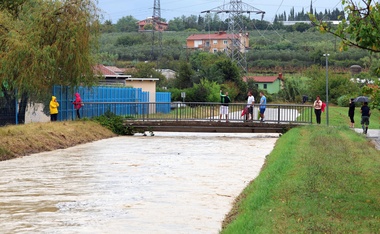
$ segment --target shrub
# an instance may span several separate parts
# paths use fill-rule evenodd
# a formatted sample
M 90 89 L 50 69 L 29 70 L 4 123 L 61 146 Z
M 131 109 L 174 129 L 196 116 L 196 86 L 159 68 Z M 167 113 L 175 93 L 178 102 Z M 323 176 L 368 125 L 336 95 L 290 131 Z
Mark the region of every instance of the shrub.
M 116 134 L 121 135 L 127 135 L 127 132 L 125 127 L 123 123 L 124 123 L 124 117 L 120 116 L 117 115 L 108 110 L 103 115 L 96 117 L 93 118 L 93 120 L 99 123 L 103 126 L 109 129 Z
M 344 96 L 340 96 L 337 101 L 338 106 L 344 107 L 348 107 L 349 105 L 350 99 L 353 98 L 353 95 L 342 95 Z

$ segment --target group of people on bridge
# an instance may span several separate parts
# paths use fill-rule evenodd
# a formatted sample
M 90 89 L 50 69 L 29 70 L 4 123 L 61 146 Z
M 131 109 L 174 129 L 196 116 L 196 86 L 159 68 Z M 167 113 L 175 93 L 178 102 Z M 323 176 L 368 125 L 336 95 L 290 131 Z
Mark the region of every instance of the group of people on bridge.
M 248 91 L 247 98 L 247 103 L 246 107 L 242 110 L 242 116 L 245 116 L 245 121 L 253 121 L 254 117 L 254 113 L 255 99 L 253 95 L 252 96 L 252 91 Z M 226 122 L 229 122 L 228 118 L 229 112 L 228 107 L 231 100 L 229 96 L 227 91 L 223 94 L 222 90 L 220 90 L 221 105 L 220 108 L 220 122 L 225 115 Z M 266 105 L 267 101 L 263 91 L 260 91 L 260 99 L 259 108 L 260 118 L 260 122 L 264 122 L 265 120 L 265 116 L 264 114 L 266 109 Z

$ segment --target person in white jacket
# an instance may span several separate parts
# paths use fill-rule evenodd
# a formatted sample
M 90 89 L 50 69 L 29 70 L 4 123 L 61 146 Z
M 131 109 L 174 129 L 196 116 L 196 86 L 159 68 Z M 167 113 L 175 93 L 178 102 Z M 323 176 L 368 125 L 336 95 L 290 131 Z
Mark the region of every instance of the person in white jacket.
M 254 118 L 253 114 L 254 104 L 255 101 L 254 96 L 253 96 L 251 91 L 248 92 L 247 106 L 248 110 L 246 114 L 246 121 L 253 121 L 253 116 Z

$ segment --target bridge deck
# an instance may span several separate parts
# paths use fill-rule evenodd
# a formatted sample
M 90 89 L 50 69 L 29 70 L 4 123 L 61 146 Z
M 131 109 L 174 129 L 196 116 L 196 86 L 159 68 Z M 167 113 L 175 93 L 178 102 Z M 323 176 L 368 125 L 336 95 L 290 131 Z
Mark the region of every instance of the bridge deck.
M 172 132 L 204 132 L 227 133 L 284 133 L 291 128 L 298 126 L 300 124 L 282 123 L 271 123 L 249 122 L 231 122 L 203 121 L 131 121 L 129 120 L 125 122 L 125 125 L 131 128 L 137 132 L 151 131 L 153 132 L 157 131 Z

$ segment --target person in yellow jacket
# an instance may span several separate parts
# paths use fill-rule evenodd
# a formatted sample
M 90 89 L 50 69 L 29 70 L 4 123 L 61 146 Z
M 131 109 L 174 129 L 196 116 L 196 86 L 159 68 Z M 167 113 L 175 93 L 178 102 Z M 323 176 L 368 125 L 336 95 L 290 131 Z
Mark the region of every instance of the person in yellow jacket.
M 50 111 L 51 121 L 57 121 L 58 110 L 59 104 L 57 101 L 55 96 L 52 96 L 52 100 L 50 102 Z

